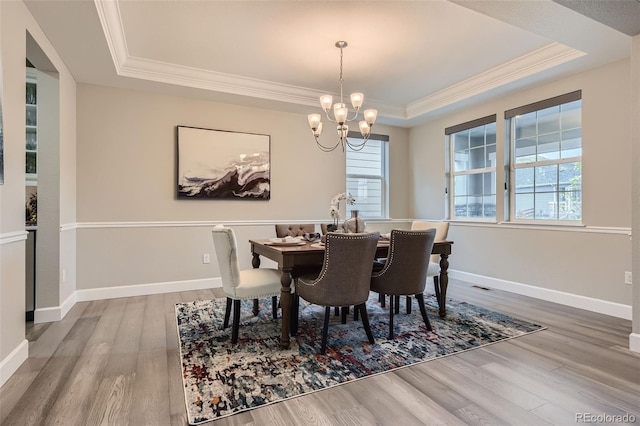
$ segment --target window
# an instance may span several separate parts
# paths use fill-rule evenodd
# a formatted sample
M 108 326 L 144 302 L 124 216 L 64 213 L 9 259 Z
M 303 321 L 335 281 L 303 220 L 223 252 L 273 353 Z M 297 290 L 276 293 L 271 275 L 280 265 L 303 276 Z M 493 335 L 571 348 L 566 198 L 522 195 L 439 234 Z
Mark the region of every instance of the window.
M 372 135 L 362 150 L 352 150 L 347 147 L 346 156 L 346 192 L 352 194 L 356 201 L 354 206 L 347 205 L 347 217 L 351 214 L 351 210 L 359 210 L 359 216 L 370 219 L 381 218 L 386 218 L 388 214 L 387 193 L 387 152 L 388 136 L 378 135 Z M 349 139 L 362 139 L 357 136 Z
M 448 188 L 450 188 L 449 206 L 450 218 L 496 219 L 496 114 L 445 129 L 447 135 L 449 159 L 448 166 Z
M 511 150 L 510 163 L 510 217 L 516 220 L 553 221 L 581 221 L 582 199 L 581 92 L 578 91 L 505 112 L 505 117 L 508 121 L 509 137 Z

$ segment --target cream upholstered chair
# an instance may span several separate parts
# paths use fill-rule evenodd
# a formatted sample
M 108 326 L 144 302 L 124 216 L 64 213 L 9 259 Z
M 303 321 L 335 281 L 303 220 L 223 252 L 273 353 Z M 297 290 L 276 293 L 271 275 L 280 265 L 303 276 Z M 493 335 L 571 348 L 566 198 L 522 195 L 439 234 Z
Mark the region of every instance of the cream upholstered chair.
M 431 253 L 436 233 L 435 229 L 414 231 L 398 230 L 392 230 L 390 236 L 389 254 L 382 270 L 373 273 L 371 277 L 371 291 L 390 295 L 389 317 L 389 339 L 393 339 L 394 331 L 394 299 L 396 306 L 400 295 L 415 295 L 419 305 L 421 313 L 427 329 L 431 332 L 431 326 L 426 313 L 423 294 L 426 283 L 427 270 L 429 265 L 429 258 L 424 253 Z
M 220 270 L 223 287 L 227 300 L 223 328 L 228 328 L 232 302 L 233 304 L 233 318 L 231 343 L 237 344 L 240 314 L 240 302 L 244 299 L 257 299 L 265 297 L 272 297 L 272 312 L 274 319 L 277 318 L 277 297 L 280 293 L 281 287 L 280 279 L 281 274 L 277 269 L 261 268 L 240 270 L 237 254 L 237 244 L 234 232 L 231 228 L 216 225 L 212 232 L 216 255 Z
M 411 230 L 419 230 L 436 229 L 435 242 L 441 241 L 445 241 L 447 238 L 449 227 L 449 222 L 441 221 L 413 221 L 411 225 Z M 434 283 L 434 288 L 437 300 L 440 300 L 439 276 L 440 272 L 440 255 L 431 255 L 426 278 L 433 277 Z M 411 309 L 409 301 L 407 299 L 407 310 L 409 313 Z
M 315 224 L 275 224 L 276 237 L 281 238 L 289 236 L 295 237 L 298 236 L 302 236 L 307 233 L 315 233 Z
M 320 354 L 326 353 L 327 338 L 331 307 L 348 307 L 352 305 L 356 306 L 361 315 L 364 328 L 370 343 L 375 343 L 370 329 L 366 307 L 366 302 L 369 296 L 372 266 L 380 233 L 355 233 L 351 234 L 335 233 L 328 233 L 325 244 L 325 252 L 323 266 L 318 276 L 301 276 L 296 279 L 296 293 L 294 297 L 296 306 L 299 302 L 299 296 L 311 303 L 325 307 L 325 313 Z

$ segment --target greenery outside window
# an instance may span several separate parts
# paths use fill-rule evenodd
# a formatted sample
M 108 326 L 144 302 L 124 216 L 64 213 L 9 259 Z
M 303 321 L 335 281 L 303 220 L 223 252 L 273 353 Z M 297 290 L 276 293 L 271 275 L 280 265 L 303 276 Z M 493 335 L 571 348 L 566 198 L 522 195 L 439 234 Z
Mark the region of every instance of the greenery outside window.
M 577 91 L 505 112 L 505 118 L 508 122 L 509 136 L 511 151 L 509 172 L 511 184 L 509 195 L 510 207 L 509 214 L 513 221 L 582 221 L 582 187 L 581 92 Z
M 450 192 L 448 209 L 450 219 L 464 219 L 483 220 L 496 218 L 496 114 L 444 129 L 447 136 L 448 153 L 447 172 L 447 192 Z
M 370 136 L 369 140 L 361 150 L 346 149 L 346 192 L 352 194 L 356 201 L 356 205 L 347 205 L 347 217 L 351 216 L 351 210 L 358 210 L 361 217 L 369 219 L 380 219 L 388 217 L 388 205 L 387 194 L 388 182 L 387 178 L 388 174 L 387 156 L 389 136 L 375 134 Z M 359 139 L 356 143 L 363 142 L 356 132 L 352 138 L 351 132 L 349 138 L 354 140 Z

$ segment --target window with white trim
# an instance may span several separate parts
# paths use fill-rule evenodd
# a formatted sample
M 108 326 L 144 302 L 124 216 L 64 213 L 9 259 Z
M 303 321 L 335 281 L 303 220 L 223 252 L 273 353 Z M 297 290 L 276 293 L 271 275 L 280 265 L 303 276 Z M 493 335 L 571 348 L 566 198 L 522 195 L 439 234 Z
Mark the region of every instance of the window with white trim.
M 388 136 L 380 135 L 371 135 L 367 143 L 359 150 L 346 149 L 346 192 L 352 194 L 356 201 L 355 205 L 347 205 L 347 217 L 351 216 L 351 210 L 358 210 L 361 217 L 368 219 L 386 218 L 388 214 L 387 189 L 388 185 L 387 178 L 387 167 Z M 355 143 L 363 142 L 361 138 L 355 137 L 349 139 L 361 139 Z
M 582 190 L 581 91 L 577 91 L 504 112 L 509 131 L 510 153 L 509 179 L 511 183 L 509 194 L 510 209 L 509 213 L 512 221 L 582 221 Z
M 447 169 L 449 200 L 448 210 L 450 219 L 496 219 L 496 114 L 445 129 L 448 147 L 448 159 Z

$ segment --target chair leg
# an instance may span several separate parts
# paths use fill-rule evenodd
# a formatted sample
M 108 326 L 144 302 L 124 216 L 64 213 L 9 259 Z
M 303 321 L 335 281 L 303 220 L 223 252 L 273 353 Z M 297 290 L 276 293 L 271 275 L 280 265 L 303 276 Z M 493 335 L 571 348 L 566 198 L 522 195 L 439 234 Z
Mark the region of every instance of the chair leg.
M 395 298 L 394 304 L 395 303 L 394 307 L 395 311 L 395 314 L 399 314 L 399 308 L 400 302 L 399 304 L 400 298 L 400 296 L 398 295 L 394 296 L 391 296 Z
M 278 301 L 278 300 L 277 296 L 272 296 L 272 313 L 273 319 L 277 319 Z
M 342 324 L 346 324 L 347 315 L 349 311 L 349 307 L 341 307 L 341 322 Z
M 432 328 L 426 312 L 424 300 L 424 296 L 421 292 L 420 294 L 416 294 L 415 296 L 418 302 L 422 316 L 428 331 L 432 331 Z
M 297 336 L 298 327 L 299 321 L 299 308 L 300 298 L 297 294 L 293 294 L 292 297 L 291 303 L 290 326 L 290 334 L 293 336 Z
M 232 299 L 227 297 L 226 301 L 226 305 L 225 314 L 223 325 L 223 329 L 225 329 L 228 327 L 229 323 L 230 316 L 232 303 Z
M 234 300 L 233 303 L 233 315 L 232 334 L 232 338 L 231 343 L 233 344 L 237 343 L 238 339 L 239 330 L 240 308 L 240 300 Z
M 439 306 L 441 302 L 440 299 L 440 293 L 439 278 L 437 275 L 433 277 L 434 283 L 434 287 L 436 298 L 436 300 L 438 303 Z
M 258 315 L 259 311 L 259 300 L 257 299 L 253 299 L 253 315 L 256 316 Z
M 406 312 L 407 314 L 411 314 L 412 310 L 412 301 L 410 296 L 406 296 Z
M 339 316 L 340 314 L 340 308 L 338 307 L 333 308 L 335 309 L 335 316 Z
M 365 331 L 368 338 L 369 343 L 373 344 L 374 342 L 373 334 L 372 334 L 368 317 L 368 315 L 365 302 L 364 304 L 359 305 L 354 308 L 358 311 L 361 311 L 362 320 Z
M 389 312 L 390 316 L 389 321 L 389 330 L 388 339 L 391 340 L 394 338 L 394 307 L 395 297 L 391 294 L 389 301 Z
M 330 314 L 330 307 L 325 307 L 325 313 L 321 345 L 321 349 L 320 353 L 325 355 L 326 351 L 327 341 L 329 322 Z
M 386 298 L 384 293 L 379 293 L 378 299 L 381 306 L 382 307 L 384 308 L 386 305 Z
M 357 306 L 354 306 L 354 321 L 358 321 L 359 317 L 359 305 L 355 305 Z

